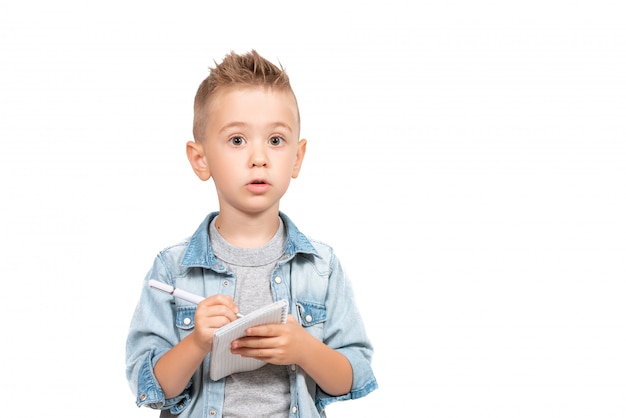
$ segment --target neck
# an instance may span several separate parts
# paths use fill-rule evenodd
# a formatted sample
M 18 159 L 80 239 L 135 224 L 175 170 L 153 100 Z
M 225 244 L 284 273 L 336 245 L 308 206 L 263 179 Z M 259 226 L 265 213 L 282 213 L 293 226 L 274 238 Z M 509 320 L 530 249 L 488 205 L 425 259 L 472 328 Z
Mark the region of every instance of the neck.
M 220 234 L 226 241 L 235 246 L 243 248 L 253 248 L 261 246 L 270 241 L 276 233 L 279 225 L 279 219 L 277 213 L 254 216 L 237 216 L 232 214 L 220 212 L 215 221 L 215 225 Z

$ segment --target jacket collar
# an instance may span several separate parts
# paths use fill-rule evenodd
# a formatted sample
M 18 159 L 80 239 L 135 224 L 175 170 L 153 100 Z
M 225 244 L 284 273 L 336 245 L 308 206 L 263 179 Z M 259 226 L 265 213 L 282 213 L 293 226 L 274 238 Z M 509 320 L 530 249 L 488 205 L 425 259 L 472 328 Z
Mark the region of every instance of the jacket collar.
M 208 233 L 210 223 L 220 212 L 211 212 L 204 220 L 189 240 L 189 243 L 182 260 L 181 265 L 187 267 L 200 267 L 211 268 L 219 271 L 224 269 L 223 265 L 215 256 L 210 245 Z M 317 252 L 309 240 L 283 212 L 278 213 L 286 226 L 287 232 L 287 239 L 284 259 L 290 259 L 297 253 L 307 253 L 317 255 Z

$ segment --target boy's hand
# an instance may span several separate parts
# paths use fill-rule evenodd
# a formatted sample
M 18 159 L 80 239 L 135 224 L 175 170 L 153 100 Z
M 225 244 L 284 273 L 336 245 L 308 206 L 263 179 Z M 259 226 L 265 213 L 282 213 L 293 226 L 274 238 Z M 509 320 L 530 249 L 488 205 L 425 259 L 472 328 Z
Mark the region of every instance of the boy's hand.
M 302 327 L 292 315 L 288 315 L 287 320 L 285 324 L 270 324 L 253 327 L 246 330 L 247 336 L 233 341 L 231 347 L 231 352 L 246 357 L 252 357 L 273 364 L 281 365 L 296 364 L 300 364 L 300 358 L 306 351 L 307 346 L 306 341 L 311 337 Z
M 194 330 L 190 336 L 197 345 L 204 351 L 208 353 L 212 350 L 213 336 L 217 329 L 237 319 L 236 313 L 239 311 L 233 300 L 230 296 L 218 294 L 207 297 L 197 305 L 197 307 L 194 318 Z

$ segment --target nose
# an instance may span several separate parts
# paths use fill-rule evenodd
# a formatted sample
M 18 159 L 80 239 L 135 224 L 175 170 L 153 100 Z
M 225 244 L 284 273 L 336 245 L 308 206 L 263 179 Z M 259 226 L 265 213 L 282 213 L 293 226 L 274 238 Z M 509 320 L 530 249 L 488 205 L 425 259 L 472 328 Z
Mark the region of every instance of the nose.
M 250 161 L 250 168 L 257 167 L 263 167 L 267 166 L 268 161 L 267 160 L 267 156 L 264 148 L 262 145 L 258 145 L 251 148 Z

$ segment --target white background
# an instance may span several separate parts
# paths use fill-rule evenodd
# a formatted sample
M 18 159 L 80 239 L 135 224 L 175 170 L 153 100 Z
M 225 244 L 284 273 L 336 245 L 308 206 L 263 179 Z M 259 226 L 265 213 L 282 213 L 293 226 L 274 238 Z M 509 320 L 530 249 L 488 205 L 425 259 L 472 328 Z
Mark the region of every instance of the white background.
M 137 408 L 125 378 L 124 351 L 127 328 L 144 278 L 157 251 L 191 234 L 209 211 L 217 209 L 212 182 L 200 183 L 189 167 L 183 148 L 191 136 L 193 96 L 209 67 L 230 51 L 244 52 L 252 48 L 287 69 L 301 106 L 302 135 L 310 141 L 303 171 L 283 200 L 282 209 L 307 233 L 334 246 L 351 278 L 376 351 L 373 364 L 381 388 L 362 399 L 329 406 L 329 417 L 626 417 L 626 31 L 620 1 L 477 1 L 367 2 L 129 2 L 13 1 L 0 5 L 0 263 L 2 332 L 1 377 L 2 416 L 33 417 L 54 413 L 66 417 L 156 417 L 156 411 Z

